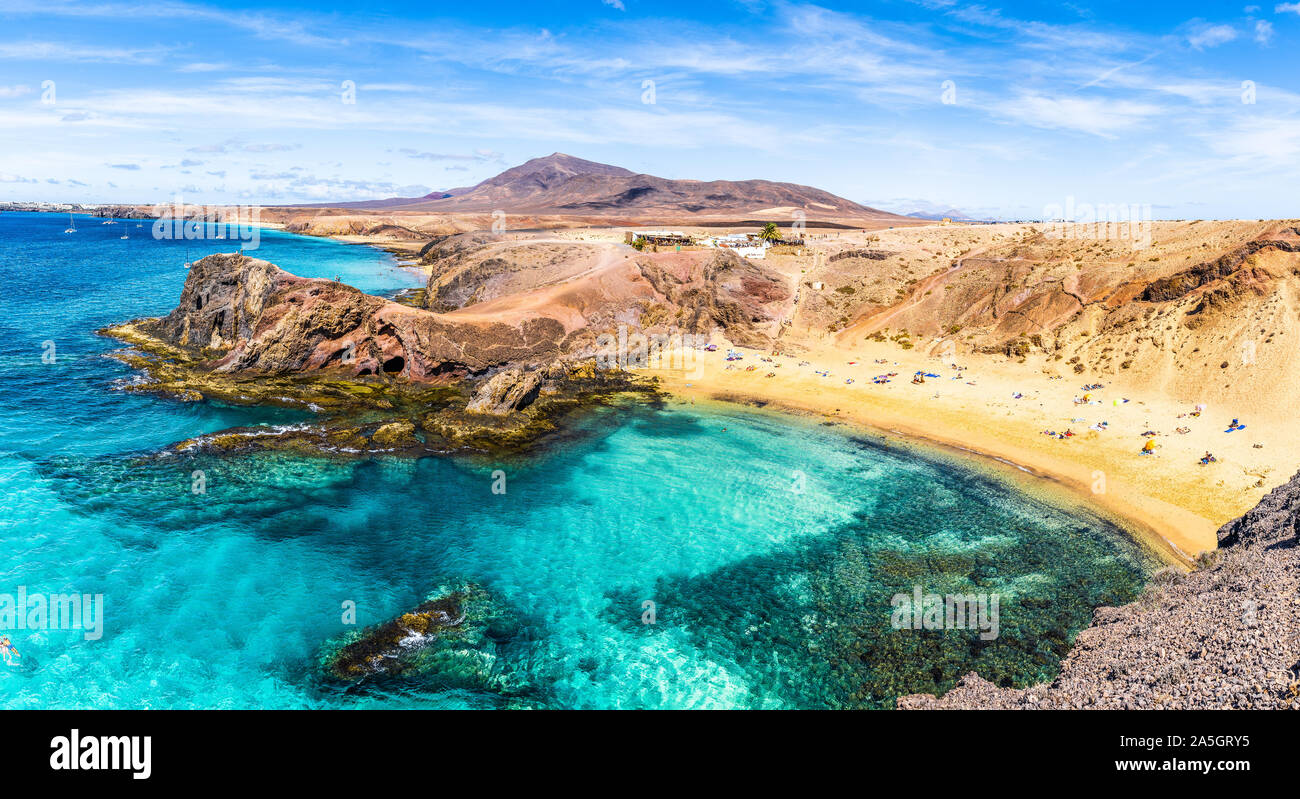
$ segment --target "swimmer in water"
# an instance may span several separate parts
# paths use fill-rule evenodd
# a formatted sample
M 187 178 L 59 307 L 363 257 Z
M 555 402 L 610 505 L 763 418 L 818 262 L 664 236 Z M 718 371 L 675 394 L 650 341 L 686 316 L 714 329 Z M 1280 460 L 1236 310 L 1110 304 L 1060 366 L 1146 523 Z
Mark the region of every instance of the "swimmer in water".
M 13 665 L 13 657 L 21 657 L 21 655 L 12 644 L 8 636 L 0 636 L 0 656 L 2 656 L 6 664 Z

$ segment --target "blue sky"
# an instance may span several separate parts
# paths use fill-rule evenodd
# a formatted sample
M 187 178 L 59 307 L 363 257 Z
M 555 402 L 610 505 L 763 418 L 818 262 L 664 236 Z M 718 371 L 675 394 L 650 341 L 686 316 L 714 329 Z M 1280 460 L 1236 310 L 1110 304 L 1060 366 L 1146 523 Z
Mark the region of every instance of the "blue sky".
M 529 158 L 560 151 L 666 177 L 713 179 L 767 178 L 815 185 L 857 201 L 900 211 L 949 206 L 994 218 L 1037 218 L 1047 206 L 1075 202 L 1150 205 L 1155 217 L 1296 217 L 1300 143 L 1300 3 L 1118 2 L 1031 3 L 898 0 L 864 3 L 601 1 L 386 4 L 382 13 L 334 3 L 28 2 L 0 1 L 0 199 L 67 201 L 289 203 L 405 196 L 474 183 Z M 355 86 L 355 102 L 344 102 L 347 81 Z

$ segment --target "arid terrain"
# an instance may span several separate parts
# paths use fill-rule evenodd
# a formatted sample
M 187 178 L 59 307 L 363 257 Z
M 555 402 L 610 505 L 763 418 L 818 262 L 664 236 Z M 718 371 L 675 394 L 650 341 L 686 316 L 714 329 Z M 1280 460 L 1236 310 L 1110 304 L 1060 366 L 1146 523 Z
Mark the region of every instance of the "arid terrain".
M 988 454 L 1058 479 L 1147 528 L 1184 564 L 1212 545 L 1214 532 L 1288 477 L 1297 465 L 1283 442 L 1293 440 L 1300 365 L 1292 356 L 1300 318 L 1300 232 L 1295 221 L 1169 221 L 1101 225 L 928 223 L 894 216 L 802 186 L 667 182 L 655 206 L 636 198 L 592 215 L 589 205 L 641 178 L 627 170 L 557 154 L 510 169 L 481 184 L 431 199 L 272 209 L 263 216 L 292 231 L 385 247 L 429 272 L 427 290 L 400 305 L 371 303 L 346 326 L 323 333 L 301 321 L 337 304 L 315 290 L 287 321 L 278 315 L 274 334 L 308 348 L 274 367 L 339 368 L 338 351 L 365 340 L 352 374 L 391 373 L 396 379 L 477 379 L 507 365 L 534 369 L 561 357 L 591 357 L 601 336 L 690 334 L 713 339 L 718 351 L 694 350 L 690 370 L 645 369 L 679 395 L 765 402 L 892 430 Z M 756 259 L 706 245 L 714 235 L 757 232 L 766 221 L 776 223 L 781 240 Z M 269 346 L 249 327 L 244 338 L 222 339 L 227 364 L 295 349 Z M 633 232 L 669 225 L 677 242 L 629 245 Z M 729 347 L 747 347 L 744 361 L 724 358 Z
M 1287 342 L 1297 337 L 1299 242 L 1292 222 L 1150 222 L 1150 247 L 1135 249 L 1129 240 L 1062 237 L 1035 225 L 929 225 L 854 231 L 809 230 L 800 247 L 776 247 L 746 267 L 747 279 L 720 285 L 744 294 L 745 318 L 679 307 L 699 301 L 695 292 L 669 299 L 661 273 L 676 287 L 693 265 L 710 264 L 719 250 L 637 252 L 623 243 L 625 228 L 581 228 L 533 232 L 471 233 L 431 239 L 412 254 L 431 274 L 425 305 L 456 320 L 515 323 L 544 316 L 561 322 L 567 334 L 614 332 L 620 323 L 647 333 L 716 333 L 721 352 L 700 354 L 689 381 L 676 372 L 659 375 L 684 394 L 756 398 L 896 429 L 985 452 L 1068 480 L 1128 515 L 1171 530 L 1165 536 L 1188 560 L 1211 543 L 1215 528 L 1249 508 L 1296 465 L 1279 437 L 1293 429 L 1300 374 Z M 745 362 L 723 360 L 728 343 L 757 349 Z M 941 375 L 923 386 L 908 383 L 916 370 Z M 753 359 L 780 352 L 777 370 Z M 1154 455 L 1138 456 L 1148 437 L 1156 440 Z M 1097 471 L 1108 484 L 1102 493 L 1091 489 Z M 1248 428 L 1224 435 L 1234 417 Z M 896 371 L 888 384 L 871 380 Z M 1067 440 L 1043 434 L 1072 432 Z
M 136 387 L 196 398 L 307 404 L 327 413 L 360 405 L 380 411 L 366 426 L 344 421 L 272 434 L 236 430 L 177 445 L 240 449 L 273 445 L 335 453 L 443 451 L 444 447 L 513 447 L 550 431 L 566 409 L 631 391 L 668 392 L 687 402 L 740 402 L 875 429 L 904 442 L 929 442 L 1039 476 L 1043 491 L 1066 489 L 1122 521 L 1170 565 L 1139 604 L 1100 611 L 1054 686 L 1009 692 L 971 677 L 944 699 L 907 697 L 902 706 L 1022 707 L 1293 706 L 1295 640 L 1263 639 L 1246 628 L 1205 626 L 1244 597 L 1270 613 L 1295 614 L 1270 598 L 1293 570 L 1295 483 L 1280 489 L 1295 472 L 1300 366 L 1292 355 L 1300 328 L 1300 223 L 1293 221 L 1160 221 L 1130 227 L 905 222 L 801 187 L 779 184 L 757 199 L 786 204 L 767 208 L 726 204 L 713 215 L 683 199 L 651 208 L 634 202 L 593 215 L 575 196 L 597 197 L 643 175 L 553 156 L 447 197 L 382 207 L 273 208 L 267 216 L 289 230 L 382 247 L 428 272 L 426 288 L 388 301 L 328 280 L 299 278 L 246 255 L 212 255 L 195 264 L 172 314 L 106 330 L 149 355 L 132 361 L 156 380 Z M 484 213 L 474 197 L 506 206 L 500 214 Z M 766 244 L 755 237 L 768 221 L 778 226 Z

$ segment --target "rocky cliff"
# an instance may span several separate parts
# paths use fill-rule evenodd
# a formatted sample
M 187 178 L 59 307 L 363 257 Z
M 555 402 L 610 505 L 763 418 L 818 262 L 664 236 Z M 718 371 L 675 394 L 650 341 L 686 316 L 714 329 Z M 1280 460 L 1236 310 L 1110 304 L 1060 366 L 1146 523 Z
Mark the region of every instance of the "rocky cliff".
M 1157 574 L 1141 599 L 1120 608 L 1098 608 L 1091 626 L 1079 634 L 1054 683 L 1019 690 L 997 687 L 972 672 L 945 696 L 913 695 L 898 700 L 901 709 L 978 708 L 1033 708 L 1202 709 L 1213 708 L 1300 709 L 1300 478 L 1299 474 L 1267 495 L 1255 508 L 1219 530 L 1220 547 L 1200 570 L 1186 575 L 1171 569 Z
M 346 375 L 399 375 L 414 381 L 434 381 L 481 372 L 491 367 L 518 361 L 550 362 L 559 352 L 565 333 L 562 325 L 548 318 L 527 318 L 514 325 L 501 322 L 458 323 L 438 314 L 386 301 L 333 281 L 296 277 L 267 262 L 233 253 L 207 257 L 193 264 L 176 308 L 166 317 L 141 323 L 140 329 L 171 344 L 201 353 L 214 371 L 251 371 L 279 374 L 332 370 Z
M 462 308 L 438 298 L 436 277 L 430 281 L 430 301 L 452 311 L 445 313 L 387 301 L 334 281 L 296 277 L 265 261 L 237 254 L 212 255 L 193 264 L 176 308 L 167 316 L 137 323 L 139 331 L 191 353 L 216 373 L 309 374 L 323 371 L 352 377 L 389 375 L 417 382 L 447 382 L 508 366 L 545 366 L 563 355 L 589 353 L 600 333 L 616 333 L 621 324 L 643 332 L 709 333 L 719 328 L 734 342 L 763 346 L 775 315 L 768 309 L 789 299 L 783 279 L 730 253 L 681 253 L 623 258 L 621 251 L 592 249 L 579 274 L 551 275 L 546 266 L 558 268 L 549 246 L 520 247 L 541 260 L 535 263 L 516 251 L 522 283 L 501 290 L 470 279 L 466 291 L 494 297 Z M 490 254 L 486 264 L 500 259 Z

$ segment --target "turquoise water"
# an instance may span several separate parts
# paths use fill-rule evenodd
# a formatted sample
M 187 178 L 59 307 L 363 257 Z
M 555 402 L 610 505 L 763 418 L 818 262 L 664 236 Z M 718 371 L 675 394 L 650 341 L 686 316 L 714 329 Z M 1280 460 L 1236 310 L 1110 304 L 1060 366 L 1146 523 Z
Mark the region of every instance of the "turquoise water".
M 228 426 L 298 421 L 290 412 L 179 403 L 112 390 L 132 373 L 104 354 L 116 346 L 90 332 L 108 323 L 171 310 L 184 279 L 185 244 L 137 237 L 121 242 L 121 228 L 79 219 L 79 233 L 65 236 L 66 216 L 6 213 L 0 216 L 0 279 L 3 285 L 0 414 L 0 591 L 103 593 L 106 625 L 99 641 L 68 630 L 14 631 L 14 643 L 40 664 L 33 672 L 0 671 L 0 707 L 250 707 L 879 707 L 902 692 L 943 690 L 972 668 L 1005 685 L 1046 680 L 1093 607 L 1133 598 L 1154 562 L 1120 530 L 1102 519 L 1024 494 L 996 476 L 829 427 L 743 410 L 705 410 L 681 404 L 600 409 L 580 419 L 575 435 L 535 456 L 498 463 L 444 458 L 339 462 L 271 455 L 216 459 L 155 455 L 167 443 Z M 359 626 L 390 620 L 454 579 L 476 581 L 517 619 L 472 656 L 478 675 L 434 673 L 349 687 L 323 678 L 317 665 L 323 643 L 348 631 L 341 605 L 355 601 Z M 420 281 L 371 249 L 268 232 L 257 254 L 301 275 L 335 276 L 368 291 L 390 291 Z M 889 598 L 918 584 L 928 592 L 999 593 L 1000 636 L 987 642 L 968 630 L 892 630 Z M 190 491 L 195 469 L 207 474 L 206 494 Z M 40 361 L 45 341 L 57 344 L 55 364 Z M 505 494 L 492 492 L 496 471 L 505 472 Z M 646 600 L 654 602 L 655 624 L 643 624 Z

